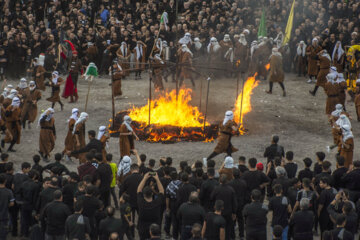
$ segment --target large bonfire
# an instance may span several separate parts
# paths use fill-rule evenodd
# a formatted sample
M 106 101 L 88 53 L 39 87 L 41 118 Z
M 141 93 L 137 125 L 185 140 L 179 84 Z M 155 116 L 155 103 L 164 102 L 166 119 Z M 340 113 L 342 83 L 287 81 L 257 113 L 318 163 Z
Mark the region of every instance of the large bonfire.
M 178 96 L 176 98 L 176 90 L 165 92 L 149 102 L 145 106 L 139 107 L 134 106 L 129 110 L 119 113 L 115 122 L 122 121 L 123 116 L 127 114 L 132 118 L 133 122 L 134 128 L 141 140 L 145 140 L 151 142 L 163 142 L 192 141 L 203 141 L 207 142 L 215 139 L 218 133 L 218 124 L 210 124 L 207 120 L 204 125 L 205 116 L 200 112 L 198 108 L 190 104 L 192 90 L 188 88 L 179 89 Z M 259 82 L 255 80 L 255 75 L 246 80 L 243 90 L 244 92 L 238 95 L 234 108 L 235 121 L 240 123 L 239 133 L 244 135 L 243 119 L 245 115 L 251 111 L 251 97 L 254 88 L 258 86 Z M 149 106 L 151 114 L 149 126 Z

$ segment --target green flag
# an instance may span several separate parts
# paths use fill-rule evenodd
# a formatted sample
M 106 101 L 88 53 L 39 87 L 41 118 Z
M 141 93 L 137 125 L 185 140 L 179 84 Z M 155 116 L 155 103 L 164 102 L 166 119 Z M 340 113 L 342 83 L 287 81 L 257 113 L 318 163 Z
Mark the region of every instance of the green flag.
M 266 17 L 265 11 L 263 8 L 262 10 L 262 14 L 260 24 L 258 30 L 258 38 L 261 37 L 267 37 L 266 19 Z

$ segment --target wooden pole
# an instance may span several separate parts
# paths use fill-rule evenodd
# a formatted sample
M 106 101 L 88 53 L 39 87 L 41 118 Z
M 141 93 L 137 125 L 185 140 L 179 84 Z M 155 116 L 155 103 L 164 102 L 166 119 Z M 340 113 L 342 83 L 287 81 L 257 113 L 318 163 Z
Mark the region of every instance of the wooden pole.
M 239 82 L 240 74 L 241 74 L 240 72 L 237 76 L 236 91 L 235 102 L 237 100 L 239 87 Z
M 242 83 L 242 87 L 241 100 L 240 110 L 239 123 L 240 127 L 242 124 L 242 117 L 243 101 L 244 90 L 245 78 L 243 74 L 242 81 L 243 79 Z
M 200 81 L 200 100 L 199 107 L 199 111 L 201 111 L 202 103 L 202 87 L 203 79 L 201 76 Z
M 90 78 L 90 82 L 88 82 L 88 89 L 86 98 L 85 109 L 84 111 L 86 112 L 87 111 L 88 97 L 89 99 L 90 88 L 94 78 L 94 76 L 91 76 Z
M 114 88 L 113 83 L 114 85 L 113 74 L 113 63 L 111 63 L 111 84 L 112 100 L 112 121 L 113 125 L 112 126 L 114 131 L 115 114 L 115 108 L 114 93 Z
M 149 74 L 149 94 L 148 105 L 149 105 L 148 107 L 149 109 L 148 123 L 149 127 L 151 123 L 151 107 L 152 93 L 151 86 L 152 82 L 151 84 L 152 80 L 152 70 L 150 65 Z
M 203 130 L 203 134 L 205 137 L 205 132 L 206 122 L 207 116 L 208 100 L 209 92 L 210 84 L 210 80 L 211 80 L 209 76 L 207 79 L 208 82 L 207 87 L 206 103 L 205 108 L 204 124 Z

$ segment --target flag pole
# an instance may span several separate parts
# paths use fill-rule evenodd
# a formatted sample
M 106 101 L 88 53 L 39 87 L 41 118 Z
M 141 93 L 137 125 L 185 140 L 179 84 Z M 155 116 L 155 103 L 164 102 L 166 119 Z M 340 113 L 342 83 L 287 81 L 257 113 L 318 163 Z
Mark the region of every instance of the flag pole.
M 112 118 L 113 116 L 112 120 L 113 118 L 112 124 L 113 122 L 113 130 L 114 130 L 115 114 L 115 108 L 114 93 L 114 88 L 113 83 L 114 85 L 113 72 L 113 64 L 111 64 L 111 80 L 112 86 L 111 84 L 112 100 Z
M 207 90 L 206 101 L 205 110 L 204 121 L 203 134 L 205 137 L 205 131 L 206 123 L 207 115 L 208 103 L 208 99 L 210 86 L 210 82 L 211 78 L 209 76 L 207 79 L 208 83 L 207 86 Z
M 94 76 L 91 76 L 89 81 L 91 82 L 88 82 L 88 89 L 86 98 L 85 109 L 84 111 L 86 112 L 87 111 L 88 97 L 89 99 L 90 88 L 94 78 Z
M 241 100 L 240 111 L 239 122 L 239 126 L 243 125 L 242 124 L 242 118 L 243 102 L 244 88 L 245 82 L 245 78 L 243 74 L 242 77 L 242 81 L 243 79 L 242 84 Z

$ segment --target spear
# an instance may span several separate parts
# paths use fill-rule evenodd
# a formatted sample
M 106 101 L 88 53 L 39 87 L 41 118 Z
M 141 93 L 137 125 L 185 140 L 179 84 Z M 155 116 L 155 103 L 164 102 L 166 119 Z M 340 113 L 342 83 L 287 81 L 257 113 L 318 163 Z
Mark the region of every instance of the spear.
M 114 94 L 114 88 L 113 90 L 114 86 L 113 71 L 114 70 L 113 65 L 112 63 L 111 66 L 111 83 L 112 83 L 111 87 L 112 97 L 112 113 L 113 119 L 112 117 L 113 121 L 113 128 L 114 130 L 115 114 L 115 109 Z
M 205 110 L 204 123 L 203 134 L 205 137 L 205 129 L 207 116 L 208 100 L 209 93 L 210 83 L 211 78 L 209 76 L 207 79 L 208 83 L 207 86 L 207 90 L 206 101 Z
M 94 77 L 98 76 L 98 72 L 95 63 L 91 62 L 88 66 L 86 70 L 85 75 L 85 76 L 87 80 L 90 76 L 90 80 L 88 82 L 88 89 L 86 98 L 85 109 L 84 111 L 86 112 L 87 108 L 88 100 L 91 86 L 94 79 Z
M 151 84 L 152 80 L 152 71 L 149 67 L 149 95 L 148 106 L 149 104 L 148 109 L 149 107 L 148 114 L 149 114 L 148 119 L 148 124 L 150 127 L 151 121 L 151 105 L 152 93 L 151 89 L 153 88 L 151 88 L 152 82 Z
M 243 82 L 242 80 L 242 85 L 241 100 L 240 110 L 239 123 L 241 127 L 242 124 L 242 116 L 243 100 L 244 90 L 245 78 L 243 73 L 242 78 Z

